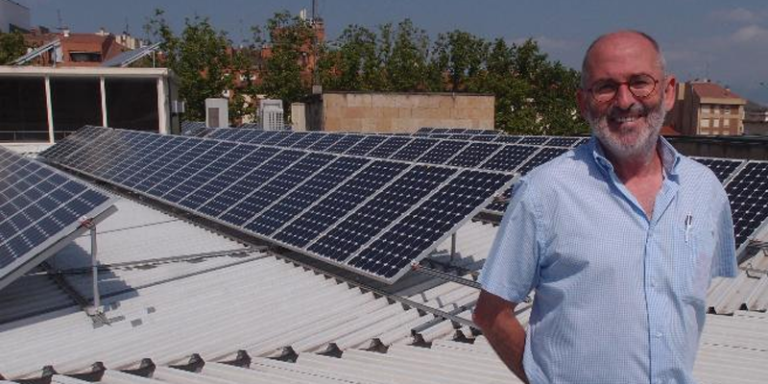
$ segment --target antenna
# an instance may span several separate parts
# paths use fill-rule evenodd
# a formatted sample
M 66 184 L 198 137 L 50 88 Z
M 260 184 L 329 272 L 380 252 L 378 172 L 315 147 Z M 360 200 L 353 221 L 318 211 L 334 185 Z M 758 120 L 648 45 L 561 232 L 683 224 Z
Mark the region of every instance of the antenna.
M 313 22 L 319 17 L 318 12 L 318 4 L 317 0 L 312 0 L 312 18 Z
M 63 22 L 60 9 L 57 9 L 58 28 L 59 31 L 63 30 Z
M 128 17 L 126 17 L 125 20 L 125 25 L 124 34 L 129 35 L 130 35 L 130 29 Z

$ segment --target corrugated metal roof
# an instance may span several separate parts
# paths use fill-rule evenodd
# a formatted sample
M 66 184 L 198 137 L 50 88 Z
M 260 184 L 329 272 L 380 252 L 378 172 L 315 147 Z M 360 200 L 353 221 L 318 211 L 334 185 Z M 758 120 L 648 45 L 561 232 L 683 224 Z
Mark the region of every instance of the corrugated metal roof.
M 111 267 L 100 273 L 107 325 L 90 318 L 46 273 L 27 276 L 8 288 L 0 299 L 0 345 L 13 347 L 0 349 L 0 375 L 15 380 L 40 376 L 43 367 L 51 364 L 57 372 L 67 374 L 90 371 L 93 362 L 102 362 L 107 369 L 101 383 L 157 382 L 212 383 L 246 382 L 351 383 L 407 382 L 412 383 L 502 383 L 517 382 L 493 353 L 485 340 L 467 328 L 365 291 L 353 285 L 266 252 L 254 249 L 145 206 L 124 199 L 118 203 L 119 212 L 98 227 L 99 259 Z M 768 315 L 736 310 L 732 316 L 708 315 L 695 375 L 703 383 L 757 382 L 768 375 L 768 367 L 757 362 L 768 361 Z M 413 273 L 387 289 L 393 293 L 468 320 L 479 292 L 474 288 Z M 497 228 L 487 224 L 470 223 L 458 231 L 454 264 L 470 271 L 479 269 L 488 252 Z M 77 271 L 89 265 L 89 238 L 83 237 L 55 259 L 54 266 L 78 294 L 90 299 L 90 274 Z M 137 368 L 145 357 L 157 365 L 152 380 L 118 371 Z M 192 373 L 170 367 L 176 364 L 186 364 L 195 353 L 206 362 L 200 373 Z M 218 363 L 235 360 L 241 350 L 253 359 L 249 369 Z M 450 262 L 450 240 L 441 245 L 433 258 L 446 264 Z M 284 355 L 288 348 L 299 355 L 296 364 L 268 358 Z M 518 306 L 518 317 L 526 325 L 531 304 Z M 64 384 L 80 384 L 70 377 L 58 375 L 51 381 Z M 3 323 L 3 317 L 16 315 L 17 320 Z

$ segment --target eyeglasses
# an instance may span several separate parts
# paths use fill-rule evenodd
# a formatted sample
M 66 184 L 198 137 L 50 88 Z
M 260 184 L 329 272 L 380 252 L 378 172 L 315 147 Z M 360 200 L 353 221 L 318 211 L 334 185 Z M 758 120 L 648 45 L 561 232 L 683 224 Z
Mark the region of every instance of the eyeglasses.
M 627 85 L 630 93 L 637 98 L 642 99 L 649 97 L 654 92 L 659 81 L 647 74 L 633 75 L 628 81 L 623 82 L 619 82 L 611 80 L 602 80 L 593 84 L 587 91 L 591 93 L 596 102 L 605 103 L 609 102 L 616 97 L 618 90 L 621 85 Z

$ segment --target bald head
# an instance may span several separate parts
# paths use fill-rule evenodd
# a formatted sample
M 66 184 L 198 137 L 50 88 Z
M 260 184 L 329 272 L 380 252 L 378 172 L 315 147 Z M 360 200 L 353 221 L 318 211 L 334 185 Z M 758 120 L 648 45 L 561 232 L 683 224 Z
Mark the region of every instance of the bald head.
M 636 49 L 645 50 L 652 52 L 655 58 L 656 66 L 660 73 L 665 74 L 666 62 L 657 41 L 647 34 L 636 30 L 623 30 L 602 35 L 592 42 L 585 54 L 582 65 L 581 82 L 582 88 L 587 88 L 591 80 L 591 76 L 596 65 L 600 65 L 599 60 L 595 57 L 600 55 L 594 53 L 608 49 L 620 49 L 623 47 L 631 46 Z

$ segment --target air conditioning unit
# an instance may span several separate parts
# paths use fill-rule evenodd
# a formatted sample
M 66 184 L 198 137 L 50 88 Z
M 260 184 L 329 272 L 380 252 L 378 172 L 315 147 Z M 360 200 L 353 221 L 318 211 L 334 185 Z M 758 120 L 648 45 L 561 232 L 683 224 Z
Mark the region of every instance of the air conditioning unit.
M 259 112 L 262 128 L 266 131 L 286 130 L 286 127 L 284 121 L 284 113 L 282 100 L 270 99 L 265 99 L 260 102 Z

